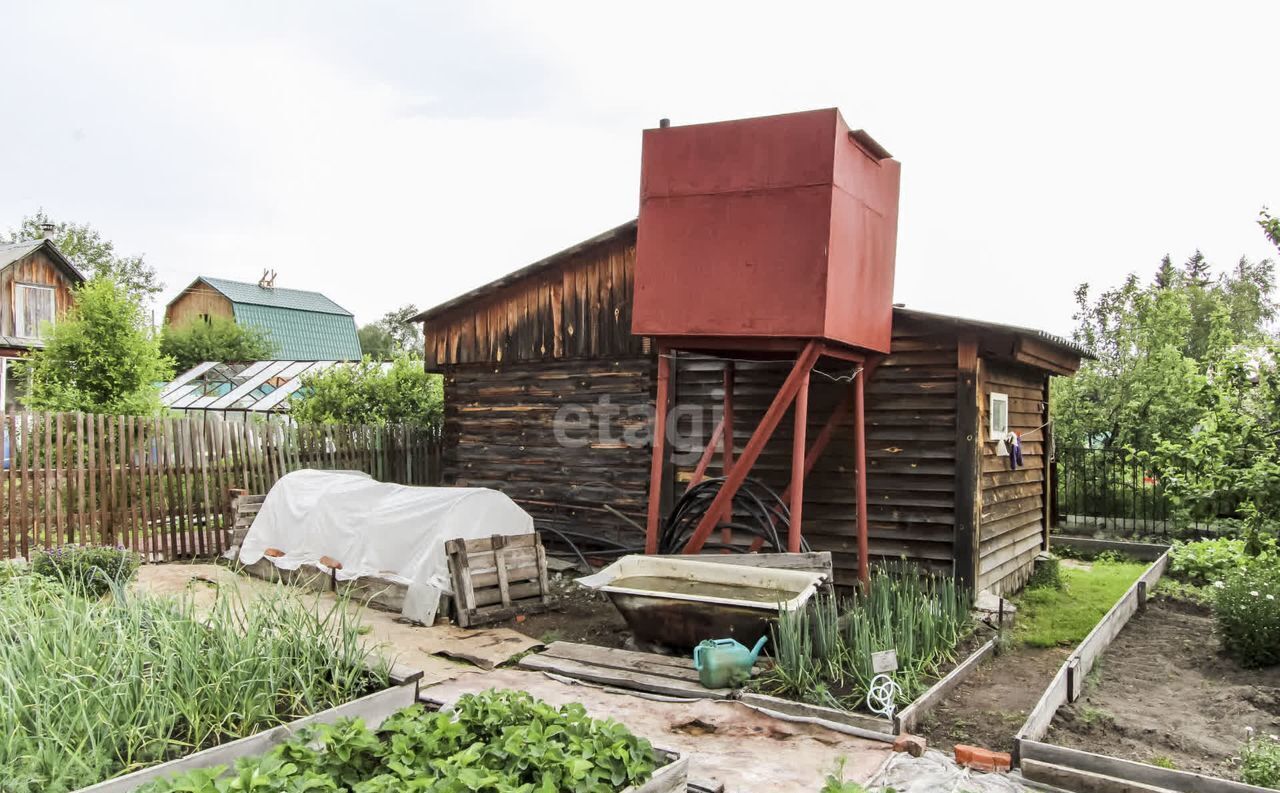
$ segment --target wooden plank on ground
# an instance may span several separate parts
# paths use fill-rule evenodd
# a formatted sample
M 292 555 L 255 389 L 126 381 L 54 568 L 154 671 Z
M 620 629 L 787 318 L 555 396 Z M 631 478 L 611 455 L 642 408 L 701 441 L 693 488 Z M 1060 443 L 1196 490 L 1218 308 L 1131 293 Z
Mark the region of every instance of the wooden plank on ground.
M 592 664 L 539 654 L 526 656 L 517 663 L 522 668 L 553 673 L 597 684 L 679 697 L 715 699 L 726 699 L 732 694 L 732 689 L 707 689 L 696 683 L 692 683 L 665 676 L 598 666 Z
M 698 676 L 690 656 L 672 656 L 568 642 L 557 641 L 548 645 L 542 654 L 576 661 L 622 669 L 628 669 L 678 678 L 688 681 L 697 682 Z
M 806 719 L 837 724 L 872 733 L 879 737 L 893 741 L 894 725 L 888 720 L 864 714 L 840 710 L 756 693 L 744 692 L 738 698 L 744 705 Z
M 1191 772 L 1164 768 L 1139 762 L 1110 757 L 1089 752 L 1028 740 L 1019 740 L 1019 754 L 1023 762 L 1030 761 L 1034 764 L 1050 764 L 1094 775 L 1100 775 L 1143 785 L 1156 790 L 1178 791 L 1182 793 L 1266 793 L 1269 789 Z M 1126 788 L 1096 788 L 1100 790 L 1123 790 Z M 1149 788 L 1138 787 L 1130 789 L 1142 791 Z

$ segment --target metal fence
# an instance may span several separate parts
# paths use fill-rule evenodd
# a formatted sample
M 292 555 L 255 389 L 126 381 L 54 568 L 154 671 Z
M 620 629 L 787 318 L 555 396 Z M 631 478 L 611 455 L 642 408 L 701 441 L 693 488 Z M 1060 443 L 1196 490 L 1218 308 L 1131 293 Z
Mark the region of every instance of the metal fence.
M 1212 534 L 1225 527 L 1224 521 L 1236 517 L 1237 505 L 1232 498 L 1211 496 L 1187 510 L 1175 509 L 1165 490 L 1165 481 L 1173 477 L 1195 480 L 1196 472 L 1178 471 L 1159 476 L 1124 450 L 1058 447 L 1055 457 L 1054 513 L 1056 529 L 1068 532 L 1103 532 L 1123 536 L 1159 536 Z

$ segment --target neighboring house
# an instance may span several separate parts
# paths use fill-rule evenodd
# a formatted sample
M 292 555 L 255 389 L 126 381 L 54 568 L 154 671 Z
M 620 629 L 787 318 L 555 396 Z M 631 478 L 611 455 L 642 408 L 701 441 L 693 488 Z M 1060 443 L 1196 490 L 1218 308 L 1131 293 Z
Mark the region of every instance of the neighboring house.
M 361 352 L 353 314 L 318 292 L 274 287 L 274 276 L 256 284 L 202 276 L 195 280 L 166 306 L 165 324 L 177 328 L 196 321 L 209 322 L 215 317 L 225 317 L 241 325 L 257 327 L 265 331 L 274 345 L 276 358 L 297 361 L 327 361 L 360 360 Z
M 445 484 L 499 488 L 533 514 L 538 524 L 589 538 L 606 538 L 630 547 L 642 546 L 651 462 L 647 438 L 656 381 L 655 351 L 649 340 L 630 333 L 637 226 L 634 220 L 424 312 L 425 366 L 444 375 Z M 866 411 L 870 556 L 880 559 L 906 558 L 935 569 L 951 572 L 967 584 L 1008 593 L 1024 584 L 1049 537 L 1051 456 L 1049 377 L 1073 373 L 1086 352 L 1077 345 L 1034 329 L 898 308 L 894 309 L 891 351 L 866 382 Z M 806 480 L 803 531 L 812 548 L 833 552 L 837 584 L 850 584 L 857 568 L 852 426 L 847 419 L 835 427 L 831 442 Z M 682 353 L 671 368 L 676 444 L 683 455 L 669 459 L 663 495 L 680 496 L 718 419 L 728 362 Z M 735 447 L 742 448 L 788 371 L 791 362 L 739 361 L 733 374 Z M 788 483 L 791 458 L 789 433 L 780 430 L 767 445 L 753 472 L 780 493 Z M 836 373 L 812 378 L 808 436 L 816 438 L 845 388 Z M 1016 471 L 999 452 L 999 436 L 1011 430 L 1021 434 L 1023 465 Z M 708 472 L 719 476 L 722 456 L 718 452 Z
M 43 328 L 57 321 L 73 304 L 72 288 L 84 282 L 85 277 L 57 248 L 51 239 L 46 238 L 0 244 L 0 402 L 7 411 L 19 406 L 18 400 L 25 392 L 25 385 L 10 373 L 10 362 L 43 345 Z

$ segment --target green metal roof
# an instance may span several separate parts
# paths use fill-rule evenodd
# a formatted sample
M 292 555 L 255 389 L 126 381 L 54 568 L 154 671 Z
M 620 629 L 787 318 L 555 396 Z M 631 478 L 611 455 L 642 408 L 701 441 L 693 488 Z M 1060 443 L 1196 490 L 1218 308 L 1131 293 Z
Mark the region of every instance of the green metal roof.
M 263 287 L 255 284 L 210 277 L 199 278 L 229 299 L 231 302 L 302 311 L 351 316 L 351 312 L 347 311 L 322 294 L 312 291 L 270 287 Z
M 335 361 L 358 360 L 362 357 L 353 316 L 346 314 L 325 313 L 236 302 L 233 306 L 236 323 L 263 328 L 276 346 L 275 357 L 282 360 L 307 361 Z

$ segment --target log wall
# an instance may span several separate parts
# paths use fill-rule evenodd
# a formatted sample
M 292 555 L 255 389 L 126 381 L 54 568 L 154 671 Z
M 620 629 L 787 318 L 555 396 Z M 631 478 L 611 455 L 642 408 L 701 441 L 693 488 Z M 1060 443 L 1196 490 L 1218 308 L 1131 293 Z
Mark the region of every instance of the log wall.
M 618 359 L 514 363 L 503 366 L 473 364 L 449 367 L 445 374 L 444 470 L 446 484 L 487 487 L 504 492 L 534 516 L 538 525 L 599 535 L 642 547 L 644 539 L 637 530 L 604 508 L 605 503 L 643 526 L 645 519 L 649 453 L 648 433 L 653 399 L 653 358 L 644 355 Z
M 1031 572 L 1036 555 L 1046 546 L 1046 433 L 1043 425 L 1048 419 L 1048 374 L 1038 369 L 984 360 L 980 370 L 979 424 L 983 445 L 982 453 L 979 588 L 989 588 L 998 593 L 1014 591 L 1022 586 Z M 1009 428 L 1021 435 L 1024 466 L 1011 471 L 1009 458 L 997 455 L 998 442 L 990 438 L 988 413 L 991 393 L 1005 393 L 1009 399 Z

